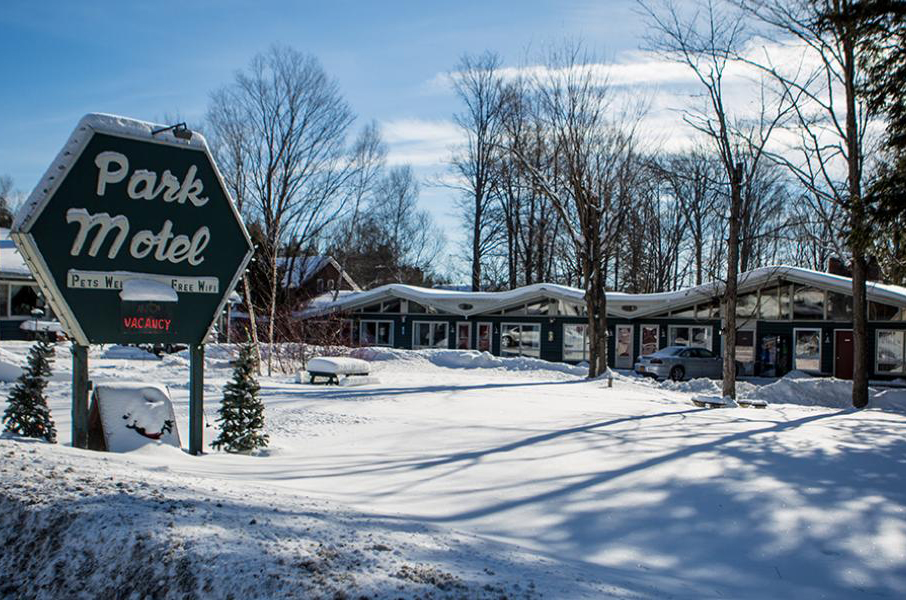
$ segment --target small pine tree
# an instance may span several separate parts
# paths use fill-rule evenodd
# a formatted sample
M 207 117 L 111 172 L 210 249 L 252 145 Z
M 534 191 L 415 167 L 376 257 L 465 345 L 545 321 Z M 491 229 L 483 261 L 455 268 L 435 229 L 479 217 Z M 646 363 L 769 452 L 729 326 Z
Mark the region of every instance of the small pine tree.
M 54 353 L 54 347 L 45 336 L 39 336 L 37 342 L 30 349 L 27 366 L 8 396 L 8 405 L 3 417 L 5 430 L 25 437 L 41 438 L 51 443 L 56 443 L 56 431 L 44 393 L 51 372 L 50 361 Z
M 218 418 L 221 428 L 219 437 L 211 444 L 216 449 L 224 449 L 228 452 L 248 452 L 257 448 L 267 446 L 268 436 L 263 433 L 264 423 L 264 406 L 258 395 L 260 387 L 256 379 L 257 365 L 255 349 L 252 343 L 248 342 L 241 347 L 239 356 L 235 366 L 232 380 L 226 384 Z

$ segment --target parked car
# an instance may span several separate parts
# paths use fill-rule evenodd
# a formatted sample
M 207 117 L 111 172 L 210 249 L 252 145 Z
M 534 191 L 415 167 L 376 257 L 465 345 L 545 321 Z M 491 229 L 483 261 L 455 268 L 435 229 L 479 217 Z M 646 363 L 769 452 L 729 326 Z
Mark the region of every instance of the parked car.
M 532 347 L 538 345 L 540 341 L 540 331 L 536 328 L 517 326 L 504 330 L 501 336 L 501 346 L 505 348 L 528 347 Z
M 653 377 L 657 379 L 664 379 L 668 378 L 674 381 L 704 377 L 722 379 L 723 359 L 708 349 L 696 347 L 676 346 L 670 346 L 646 356 L 639 356 L 633 370 L 640 375 Z M 736 373 L 740 374 L 740 364 L 736 363 Z

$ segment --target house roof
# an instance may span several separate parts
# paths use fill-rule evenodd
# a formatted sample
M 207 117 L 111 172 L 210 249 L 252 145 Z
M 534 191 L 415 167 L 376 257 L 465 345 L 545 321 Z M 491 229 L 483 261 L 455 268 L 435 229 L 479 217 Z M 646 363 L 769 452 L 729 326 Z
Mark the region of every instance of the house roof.
M 501 292 L 472 292 L 427 288 L 398 284 L 388 284 L 371 290 L 343 295 L 334 301 L 320 302 L 309 309 L 308 314 L 321 314 L 325 312 L 341 312 L 366 306 L 387 298 L 400 298 L 414 301 L 452 314 L 467 316 L 491 312 L 542 298 L 550 298 L 574 302 L 584 302 L 585 290 L 556 284 L 539 283 Z M 722 294 L 724 284 L 718 281 L 674 291 L 645 294 L 633 294 L 621 292 L 607 292 L 608 314 L 615 316 L 638 317 L 655 314 L 709 300 Z M 744 292 L 759 288 L 773 280 L 781 278 L 797 283 L 812 285 L 851 295 L 851 278 L 785 265 L 777 265 L 744 272 L 739 277 L 739 291 Z M 866 290 L 870 300 L 889 303 L 906 308 L 906 287 L 869 282 Z
M 305 257 L 277 257 L 277 267 L 283 270 L 283 286 L 287 288 L 296 288 L 301 287 L 309 282 L 321 271 L 328 266 L 332 265 L 346 282 L 357 292 L 361 289 L 349 276 L 336 260 L 329 256 L 309 256 Z
M 21 279 L 34 279 L 22 256 L 15 245 L 9 234 L 10 230 L 7 228 L 0 228 L 0 278 Z

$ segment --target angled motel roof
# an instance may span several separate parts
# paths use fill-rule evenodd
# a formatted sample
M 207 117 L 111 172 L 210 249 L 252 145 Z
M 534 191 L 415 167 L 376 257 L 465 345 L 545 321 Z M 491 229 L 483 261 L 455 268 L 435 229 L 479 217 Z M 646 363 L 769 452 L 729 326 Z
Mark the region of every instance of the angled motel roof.
M 516 305 L 546 298 L 578 303 L 584 303 L 584 290 L 561 285 L 540 283 L 501 292 L 466 292 L 427 288 L 398 284 L 389 284 L 367 291 L 346 294 L 333 301 L 321 301 L 306 311 L 311 315 L 354 310 L 388 298 L 399 298 L 414 301 L 444 312 L 465 317 L 493 312 Z M 722 294 L 723 285 L 720 281 L 669 292 L 646 294 L 633 294 L 618 292 L 607 292 L 608 314 L 613 316 L 636 317 L 661 313 L 712 299 Z M 742 273 L 739 278 L 739 293 L 757 289 L 781 279 L 851 295 L 851 278 L 784 265 L 760 268 Z M 906 307 L 906 287 L 869 282 L 867 291 L 869 300 Z

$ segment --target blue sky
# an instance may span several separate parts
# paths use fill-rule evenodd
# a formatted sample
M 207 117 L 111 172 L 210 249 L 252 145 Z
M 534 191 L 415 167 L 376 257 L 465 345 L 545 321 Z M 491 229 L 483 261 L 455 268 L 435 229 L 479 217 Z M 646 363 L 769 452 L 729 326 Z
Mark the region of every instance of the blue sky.
M 442 158 L 449 141 L 451 115 L 459 107 L 449 90 L 431 81 L 454 66 L 464 52 L 498 51 L 506 64 L 520 64 L 546 47 L 568 40 L 579 40 L 609 60 L 636 49 L 643 27 L 631 0 L 558 2 L 554 0 L 425 2 L 266 2 L 208 1 L 154 2 L 30 1 L 4 0 L 0 13 L 0 59 L 3 81 L 0 97 L 0 174 L 11 174 L 19 190 L 29 192 L 83 113 L 108 112 L 149 120 L 178 115 L 190 122 L 201 120 L 211 91 L 224 84 L 256 54 L 277 41 L 317 56 L 339 85 L 358 116 L 358 125 L 374 118 L 383 125 L 395 162 L 416 161 L 419 174 L 426 177 L 443 169 Z M 449 190 L 424 188 L 421 201 L 443 223 L 452 226 Z

